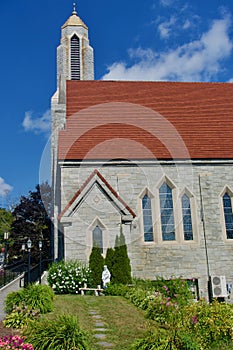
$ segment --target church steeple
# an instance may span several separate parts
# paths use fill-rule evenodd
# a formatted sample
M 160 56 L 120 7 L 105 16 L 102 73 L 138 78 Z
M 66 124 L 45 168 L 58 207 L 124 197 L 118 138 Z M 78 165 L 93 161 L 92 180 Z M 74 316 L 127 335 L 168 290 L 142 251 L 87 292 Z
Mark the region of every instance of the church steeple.
M 59 91 L 59 98 L 60 102 L 64 103 L 65 93 L 65 85 L 66 80 L 94 80 L 94 67 L 93 50 L 89 43 L 88 34 L 88 28 L 86 25 L 77 14 L 76 8 L 76 4 L 74 2 L 73 7 L 73 11 L 71 16 L 67 20 L 62 27 L 61 43 L 57 50 L 57 84 Z
M 86 29 L 88 29 L 88 28 L 80 18 L 80 17 L 77 16 L 76 7 L 76 3 L 73 3 L 73 10 L 72 14 L 62 27 L 63 28 L 65 28 L 67 26 L 82 26 Z

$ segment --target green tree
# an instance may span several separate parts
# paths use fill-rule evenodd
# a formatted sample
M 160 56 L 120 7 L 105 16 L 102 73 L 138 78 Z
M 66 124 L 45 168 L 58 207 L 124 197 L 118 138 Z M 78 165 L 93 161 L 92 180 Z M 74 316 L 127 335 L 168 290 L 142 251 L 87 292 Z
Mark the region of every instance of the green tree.
M 23 255 L 21 248 L 22 244 L 26 244 L 27 240 L 30 238 L 32 242 L 31 259 L 32 264 L 37 264 L 39 261 L 39 248 L 38 244 L 41 239 L 42 243 L 42 257 L 46 259 L 50 258 L 51 225 L 50 217 L 51 203 L 51 188 L 47 182 L 36 186 L 36 191 L 29 191 L 28 196 L 21 196 L 18 206 L 17 204 L 12 212 L 14 220 L 12 224 L 11 237 L 15 243 L 11 247 L 9 252 L 10 256 L 10 260 L 17 259 L 21 259 Z
M 93 246 L 91 254 L 89 258 L 89 267 L 91 271 L 93 286 L 96 287 L 97 285 L 101 285 L 102 279 L 102 274 L 104 263 L 104 259 L 102 255 L 101 256 L 101 251 L 99 247 L 97 246 Z
M 13 217 L 12 212 L 4 208 L 0 208 L 0 252 L 4 250 L 2 249 L 6 249 L 5 254 L 7 254 L 7 249 L 12 243 L 12 239 L 10 234 L 8 236 L 9 238 L 6 243 L 4 240 L 4 233 L 6 232 L 10 233 L 11 229 L 11 226 L 13 221 Z M 7 243 L 7 247 L 6 245 Z
M 105 266 L 106 264 L 108 268 L 111 274 L 112 274 L 112 272 L 114 261 L 114 253 L 115 253 L 113 248 L 108 248 L 106 253 L 105 262 Z
M 2 242 L 4 238 L 4 233 L 6 232 L 10 232 L 12 223 L 13 221 L 13 217 L 12 213 L 4 208 L 0 208 L 0 241 Z
M 127 248 L 124 235 L 122 231 L 122 225 L 121 228 L 120 237 L 116 236 L 115 244 L 115 248 L 113 260 L 112 275 L 112 282 L 114 283 L 123 284 L 127 284 L 132 282 L 130 260 L 128 256 Z

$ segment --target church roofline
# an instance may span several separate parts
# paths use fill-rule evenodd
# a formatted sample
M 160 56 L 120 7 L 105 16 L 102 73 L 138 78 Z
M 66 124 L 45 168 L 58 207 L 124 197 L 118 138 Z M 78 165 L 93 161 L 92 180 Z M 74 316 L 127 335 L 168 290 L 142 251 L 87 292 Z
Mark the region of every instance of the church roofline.
M 85 28 L 85 29 L 89 29 L 88 28 L 85 24 L 77 14 L 74 10 L 72 14 L 64 24 L 62 27 L 62 29 L 63 29 L 68 26 L 81 26 Z
M 124 207 L 132 216 L 134 219 L 136 216 L 135 212 L 126 204 L 126 203 L 113 188 L 108 182 L 101 174 L 96 168 L 86 180 L 80 188 L 75 194 L 71 200 L 70 200 L 66 206 L 61 212 L 58 217 L 58 220 L 60 220 L 69 209 L 71 206 L 84 190 L 95 176 L 97 176 L 105 185 L 112 194 Z
M 233 83 L 175 82 L 93 81 L 67 81 L 66 128 L 59 133 L 58 160 L 72 160 L 133 159 L 146 159 L 150 158 L 161 159 L 191 159 L 195 160 L 214 159 L 233 159 L 233 125 L 232 121 L 233 111 Z M 171 127 L 166 134 L 162 122 Z

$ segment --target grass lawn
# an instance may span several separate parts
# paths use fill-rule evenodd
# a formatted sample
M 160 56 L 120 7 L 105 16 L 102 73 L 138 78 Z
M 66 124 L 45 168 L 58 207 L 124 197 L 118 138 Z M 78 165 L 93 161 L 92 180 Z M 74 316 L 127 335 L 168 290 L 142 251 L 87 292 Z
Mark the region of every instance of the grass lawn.
M 55 301 L 55 311 L 47 317 L 52 317 L 57 314 L 62 313 L 62 314 L 67 313 L 78 316 L 81 328 L 87 331 L 91 336 L 91 349 L 93 350 L 104 349 L 95 343 L 99 341 L 94 336 L 96 326 L 96 318 L 88 312 L 95 311 L 97 315 L 101 316 L 100 322 L 104 323 L 106 337 L 104 341 L 114 344 L 113 350 L 123 350 L 130 349 L 130 346 L 134 340 L 143 336 L 146 330 L 153 325 L 145 319 L 143 311 L 137 308 L 122 297 L 108 296 L 102 296 L 98 297 L 94 296 L 66 295 L 57 295 Z

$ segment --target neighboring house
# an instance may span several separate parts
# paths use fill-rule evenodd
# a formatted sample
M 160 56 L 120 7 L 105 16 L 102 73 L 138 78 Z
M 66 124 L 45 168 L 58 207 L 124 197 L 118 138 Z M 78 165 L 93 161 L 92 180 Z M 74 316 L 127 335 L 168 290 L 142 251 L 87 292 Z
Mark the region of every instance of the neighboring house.
M 52 144 L 51 148 L 53 176 L 54 204 L 54 253 L 56 259 L 79 259 L 87 263 L 93 244 L 99 244 L 104 256 L 108 247 L 114 247 L 115 239 L 120 232 L 121 227 L 126 238 L 133 276 L 154 279 L 158 276 L 166 277 L 177 276 L 198 281 L 199 290 L 207 297 L 209 276 L 226 276 L 227 283 L 233 283 L 233 216 L 232 212 L 233 194 L 233 84 L 227 83 L 136 82 L 112 81 L 94 81 L 94 65 L 93 52 L 88 39 L 88 29 L 74 11 L 62 28 L 62 36 L 57 56 L 57 90 L 52 99 Z M 219 287 L 225 289 L 220 277 Z

